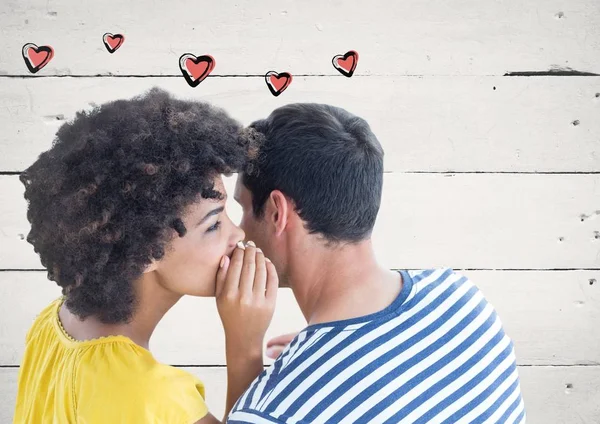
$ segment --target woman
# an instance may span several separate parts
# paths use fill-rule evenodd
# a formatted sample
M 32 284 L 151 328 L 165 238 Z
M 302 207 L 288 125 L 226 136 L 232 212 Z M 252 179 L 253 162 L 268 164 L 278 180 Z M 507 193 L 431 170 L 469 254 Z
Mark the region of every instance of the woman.
M 240 171 L 257 149 L 257 140 L 224 112 L 205 103 L 179 100 L 156 88 L 139 97 L 107 103 L 89 112 L 78 112 L 74 120 L 60 127 L 52 148 L 43 154 L 20 176 L 29 205 L 27 215 L 32 228 L 27 237 L 48 271 L 48 278 L 61 286 L 63 295 L 43 310 L 27 333 L 24 358 L 21 365 L 14 423 L 219 423 L 206 409 L 203 384 L 185 371 L 158 363 L 149 351 L 149 340 L 160 319 L 184 295 L 215 296 L 225 332 L 228 373 L 228 388 L 225 418 L 236 400 L 263 368 L 262 342 L 273 313 L 278 283 L 273 265 L 252 242 L 238 243 L 245 238 L 243 231 L 231 222 L 224 209 L 226 196 L 221 175 Z

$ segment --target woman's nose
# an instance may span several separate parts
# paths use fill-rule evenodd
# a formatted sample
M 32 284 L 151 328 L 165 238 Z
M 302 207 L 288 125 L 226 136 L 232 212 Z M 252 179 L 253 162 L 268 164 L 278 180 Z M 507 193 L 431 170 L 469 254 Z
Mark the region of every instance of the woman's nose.
M 236 231 L 235 232 L 234 240 L 234 244 L 241 240 L 245 240 L 246 234 L 245 236 L 245 231 L 238 226 L 235 226 Z

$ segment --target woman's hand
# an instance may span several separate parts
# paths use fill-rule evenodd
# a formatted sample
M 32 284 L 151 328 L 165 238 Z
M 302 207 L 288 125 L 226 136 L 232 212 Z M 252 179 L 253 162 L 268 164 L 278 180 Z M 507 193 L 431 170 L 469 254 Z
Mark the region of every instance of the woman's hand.
M 276 359 L 293 339 L 299 334 L 297 333 L 290 333 L 278 336 L 268 341 L 267 345 L 266 356 L 272 359 Z
M 273 316 L 278 286 L 278 277 L 274 266 L 271 261 L 264 256 L 263 252 L 250 241 L 246 246 L 239 242 L 230 259 L 224 255 L 223 264 L 217 274 L 216 298 L 217 308 L 224 327 L 227 345 L 235 350 L 241 349 L 244 353 L 262 356 L 262 347 L 264 336 Z
M 231 260 L 225 256 L 217 275 L 216 298 L 217 308 L 224 327 L 226 344 L 227 378 L 227 398 L 224 422 L 236 401 L 263 370 L 263 343 L 265 334 L 273 316 L 278 286 L 278 279 L 275 268 L 271 261 L 265 258 L 263 252 L 250 242 L 244 247 L 241 241 L 234 251 Z

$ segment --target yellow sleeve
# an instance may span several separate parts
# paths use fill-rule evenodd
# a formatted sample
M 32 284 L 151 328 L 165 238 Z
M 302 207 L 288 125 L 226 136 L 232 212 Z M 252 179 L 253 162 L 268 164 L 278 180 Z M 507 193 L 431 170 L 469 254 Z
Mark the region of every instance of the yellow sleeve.
M 76 392 L 79 398 L 75 399 L 77 422 L 83 424 L 127 423 L 132 424 L 193 424 L 208 414 L 205 398 L 204 385 L 192 375 L 180 369 L 157 363 L 147 351 L 135 346 L 111 346 L 107 344 L 100 356 L 96 351 L 93 366 L 78 374 L 79 388 Z M 103 356 L 111 360 L 96 360 Z

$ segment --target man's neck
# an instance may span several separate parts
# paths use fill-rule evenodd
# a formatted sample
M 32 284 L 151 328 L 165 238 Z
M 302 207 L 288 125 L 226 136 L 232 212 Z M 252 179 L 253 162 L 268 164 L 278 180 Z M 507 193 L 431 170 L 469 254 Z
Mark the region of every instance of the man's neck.
M 331 250 L 323 248 L 311 249 L 310 254 L 303 254 L 301 260 L 291 262 L 289 269 L 289 282 L 302 312 L 309 325 L 317 324 L 360 317 L 381 311 L 391 304 L 400 293 L 402 284 L 400 275 L 381 266 L 376 261 L 370 239 L 357 245 L 348 246 L 338 250 Z

